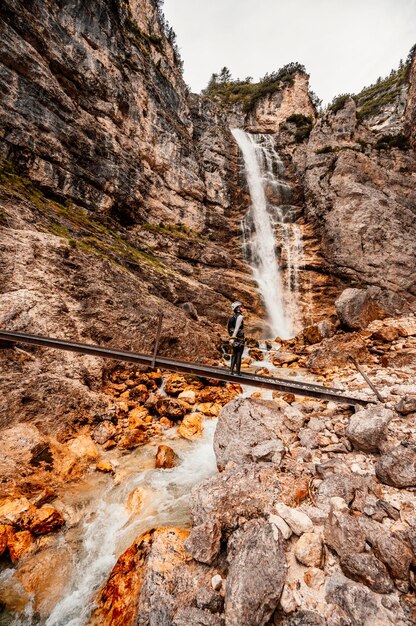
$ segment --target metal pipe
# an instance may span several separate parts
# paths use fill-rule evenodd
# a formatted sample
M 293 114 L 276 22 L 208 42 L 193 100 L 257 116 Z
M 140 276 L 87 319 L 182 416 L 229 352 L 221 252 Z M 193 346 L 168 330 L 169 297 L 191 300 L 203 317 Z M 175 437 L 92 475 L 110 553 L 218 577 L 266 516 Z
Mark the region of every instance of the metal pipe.
M 224 369 L 159 357 L 154 360 L 152 356 L 123 351 L 111 348 L 105 348 L 95 345 L 83 344 L 29 334 L 5 331 L 0 330 L 0 340 L 8 341 L 59 349 L 97 357 L 105 358 L 141 364 L 151 367 L 154 361 L 154 366 L 163 369 L 210 378 L 232 383 L 244 384 L 285 393 L 289 392 L 297 395 L 311 397 L 353 405 L 355 404 L 365 406 L 372 401 L 346 396 L 342 390 L 326 387 L 315 384 L 297 381 L 292 381 L 282 378 L 275 378 L 245 374 L 240 376 L 230 373 Z

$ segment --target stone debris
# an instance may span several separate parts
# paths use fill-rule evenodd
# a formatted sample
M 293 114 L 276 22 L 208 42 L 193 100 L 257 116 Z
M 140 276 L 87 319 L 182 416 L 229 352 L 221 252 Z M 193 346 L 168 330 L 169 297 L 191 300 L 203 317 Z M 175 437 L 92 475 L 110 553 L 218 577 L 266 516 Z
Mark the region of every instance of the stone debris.
M 178 457 L 172 448 L 166 445 L 159 445 L 157 451 L 155 461 L 155 467 L 159 469 L 169 469 L 175 467 L 179 461 Z

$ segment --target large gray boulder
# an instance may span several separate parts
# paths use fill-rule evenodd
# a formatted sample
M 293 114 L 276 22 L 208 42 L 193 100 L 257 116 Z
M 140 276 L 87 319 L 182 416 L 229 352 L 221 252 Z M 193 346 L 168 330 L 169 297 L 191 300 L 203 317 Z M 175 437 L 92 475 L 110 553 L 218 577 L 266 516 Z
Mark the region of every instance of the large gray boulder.
M 214 437 L 214 449 L 218 466 L 221 470 L 231 461 L 240 465 L 255 462 L 259 460 L 279 463 L 284 451 L 284 447 L 280 438 L 281 433 L 287 430 L 284 424 L 284 413 L 275 402 L 248 398 L 238 398 L 225 405 L 220 413 Z
M 375 593 L 362 584 L 350 580 L 340 573 L 335 573 L 328 582 L 326 588 L 326 601 L 340 608 L 345 613 L 347 620 L 340 623 L 356 626 L 395 626 L 409 624 L 399 603 L 390 604 L 392 610 L 387 609 L 383 604 L 383 600 L 385 596 Z
M 378 302 L 377 297 L 379 290 L 372 288 L 363 289 L 347 288 L 341 294 L 334 304 L 339 318 L 342 324 L 350 330 L 361 330 L 367 327 L 370 322 L 376 319 L 382 319 L 386 316 L 386 312 Z
M 359 411 L 355 414 L 351 416 L 347 429 L 346 434 L 354 447 L 365 452 L 377 452 L 381 444 L 385 441 L 389 422 L 394 416 L 393 411 L 379 406 L 373 406 Z
M 385 484 L 399 488 L 412 487 L 416 487 L 416 449 L 412 446 L 399 445 L 391 451 L 386 453 L 381 456 L 375 467 L 376 474 L 378 479 Z
M 286 577 L 286 561 L 283 541 L 280 532 L 275 532 L 271 524 L 264 520 L 251 520 L 233 534 L 229 542 L 228 557 L 230 564 L 227 580 L 225 599 L 225 626 L 260 626 L 266 623 L 276 608 L 282 592 Z
M 243 467 L 229 467 L 223 472 L 210 478 L 196 486 L 191 493 L 191 510 L 193 521 L 193 528 L 185 544 L 187 550 L 196 560 L 207 563 L 213 562 L 220 550 L 220 537 L 226 538 L 238 527 L 241 520 L 249 520 L 253 518 L 265 517 L 267 513 L 279 500 L 280 487 L 278 469 L 275 465 L 267 463 L 248 464 Z

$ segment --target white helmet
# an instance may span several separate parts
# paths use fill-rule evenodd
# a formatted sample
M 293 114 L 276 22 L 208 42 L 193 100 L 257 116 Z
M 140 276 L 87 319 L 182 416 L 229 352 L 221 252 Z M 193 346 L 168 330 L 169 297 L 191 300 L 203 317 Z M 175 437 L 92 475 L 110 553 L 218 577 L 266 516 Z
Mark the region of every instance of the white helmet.
M 233 311 L 237 308 L 243 305 L 242 304 L 242 303 L 238 301 L 236 301 L 231 304 L 231 308 Z

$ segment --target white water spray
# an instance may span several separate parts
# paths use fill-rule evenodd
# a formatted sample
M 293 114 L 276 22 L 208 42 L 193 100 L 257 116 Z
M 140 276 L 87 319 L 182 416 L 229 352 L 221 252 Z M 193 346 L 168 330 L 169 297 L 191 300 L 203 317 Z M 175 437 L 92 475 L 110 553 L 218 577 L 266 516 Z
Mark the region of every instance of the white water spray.
M 273 135 L 252 135 L 240 129 L 232 129 L 232 133 L 243 155 L 244 165 L 252 203 L 243 223 L 243 231 L 245 251 L 264 302 L 269 321 L 271 335 L 285 339 L 294 336 L 294 325 L 297 314 L 297 300 L 299 285 L 299 267 L 303 255 L 302 244 L 299 228 L 287 221 L 284 208 L 288 203 L 291 193 L 290 186 L 283 178 L 284 166 L 273 144 Z M 278 225 L 282 231 L 280 256 L 286 267 L 286 284 L 284 281 L 277 257 L 275 229 Z

